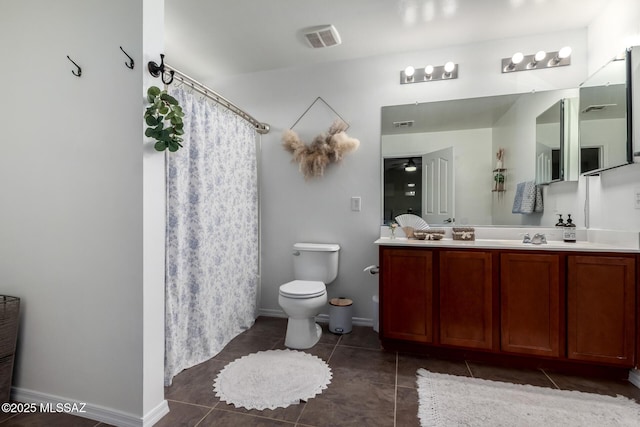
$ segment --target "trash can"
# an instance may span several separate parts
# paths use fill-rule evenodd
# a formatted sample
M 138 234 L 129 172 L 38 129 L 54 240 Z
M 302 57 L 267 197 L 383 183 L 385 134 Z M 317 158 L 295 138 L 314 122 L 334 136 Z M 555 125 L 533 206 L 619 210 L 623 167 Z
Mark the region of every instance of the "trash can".
M 329 331 L 336 334 L 344 334 L 352 332 L 352 311 L 353 301 L 350 299 L 340 297 L 342 298 L 334 298 L 330 300 L 329 317 Z
M 0 402 L 4 403 L 9 402 L 10 398 L 14 360 L 18 327 L 20 299 L 16 297 L 0 295 Z

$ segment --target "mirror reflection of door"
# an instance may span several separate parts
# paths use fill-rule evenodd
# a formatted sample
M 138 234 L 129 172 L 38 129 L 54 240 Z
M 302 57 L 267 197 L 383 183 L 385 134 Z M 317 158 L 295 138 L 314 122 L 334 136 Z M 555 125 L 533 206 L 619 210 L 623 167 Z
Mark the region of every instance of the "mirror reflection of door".
M 418 155 L 419 156 L 413 157 L 408 156 L 384 158 L 384 219 L 384 224 L 388 224 L 393 221 L 396 216 L 403 214 L 410 213 L 415 215 L 422 216 L 422 176 L 423 172 L 422 161 L 422 157 Z M 415 166 L 416 170 L 411 170 L 411 165 Z
M 454 207 L 454 191 L 455 187 L 454 178 L 454 162 L 453 147 L 449 147 L 444 149 L 428 153 L 422 156 L 423 170 L 423 180 L 424 202 L 423 217 L 428 224 L 436 224 L 453 223 L 455 220 Z
M 580 174 L 603 168 L 603 160 L 602 158 L 603 146 L 597 146 L 595 147 L 581 147 L 580 152 Z

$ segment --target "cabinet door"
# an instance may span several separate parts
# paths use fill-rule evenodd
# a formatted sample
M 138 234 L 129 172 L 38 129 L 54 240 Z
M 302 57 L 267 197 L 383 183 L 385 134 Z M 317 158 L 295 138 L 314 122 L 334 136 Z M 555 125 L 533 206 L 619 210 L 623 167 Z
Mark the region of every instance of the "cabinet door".
M 501 350 L 509 352 L 557 357 L 561 355 L 561 291 L 560 280 L 561 276 L 559 254 L 542 254 L 502 253 L 500 266 L 501 324 Z
M 456 251 L 441 251 L 440 256 L 440 278 L 439 282 L 440 304 L 440 343 L 448 345 L 485 349 L 491 349 L 493 345 L 493 306 L 494 298 L 493 294 L 492 255 L 488 252 Z
M 568 358 L 573 359 L 606 363 L 630 367 L 634 365 L 635 297 L 635 261 L 633 257 L 582 256 L 568 256 L 568 313 L 567 334 Z
M 381 314 L 381 334 L 383 338 L 399 339 L 427 343 L 432 342 L 433 332 L 432 322 L 433 284 L 432 251 L 421 249 L 416 250 L 381 247 L 381 285 L 380 290 Z

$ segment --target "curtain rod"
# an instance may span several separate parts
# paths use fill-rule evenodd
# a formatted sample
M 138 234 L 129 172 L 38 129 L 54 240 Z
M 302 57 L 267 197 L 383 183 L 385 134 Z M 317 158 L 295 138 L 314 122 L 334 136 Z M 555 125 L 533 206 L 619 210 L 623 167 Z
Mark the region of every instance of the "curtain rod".
M 185 84 L 191 87 L 195 91 L 201 94 L 215 102 L 222 105 L 231 111 L 244 119 L 254 126 L 255 130 L 260 134 L 267 134 L 271 128 L 268 124 L 260 122 L 240 108 L 216 92 L 194 79 L 166 63 L 164 65 L 166 70 L 174 71 L 174 77 L 177 78 Z

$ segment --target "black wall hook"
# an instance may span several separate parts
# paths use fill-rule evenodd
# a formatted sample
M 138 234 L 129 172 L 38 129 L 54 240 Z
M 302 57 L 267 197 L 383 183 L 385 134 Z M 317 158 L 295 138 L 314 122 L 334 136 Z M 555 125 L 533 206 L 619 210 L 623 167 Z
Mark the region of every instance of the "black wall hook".
M 161 60 L 160 66 L 153 61 L 148 62 L 148 67 L 150 74 L 154 77 L 161 77 L 162 81 L 166 86 L 172 83 L 174 78 L 174 71 L 172 70 L 169 71 L 170 79 L 167 81 L 165 81 L 165 75 L 164 54 L 160 54 Z
M 73 74 L 78 77 L 80 77 L 82 74 L 82 70 L 80 66 L 76 63 L 67 55 L 67 57 L 77 68 L 77 72 L 72 70 L 72 74 Z
M 134 67 L 134 62 L 133 58 L 126 53 L 120 45 L 120 50 L 127 56 L 130 62 L 129 63 L 125 62 L 126 67 L 130 69 L 133 69 Z

